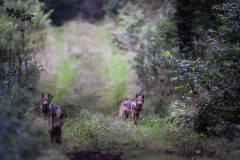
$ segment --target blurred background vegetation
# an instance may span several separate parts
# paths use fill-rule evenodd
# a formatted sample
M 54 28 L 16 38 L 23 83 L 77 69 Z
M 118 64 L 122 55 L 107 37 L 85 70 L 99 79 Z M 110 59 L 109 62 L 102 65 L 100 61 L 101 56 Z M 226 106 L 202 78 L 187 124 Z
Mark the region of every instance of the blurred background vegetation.
M 85 150 L 99 150 L 116 154 L 123 153 L 123 159 L 184 159 L 180 156 L 168 156 L 164 153 L 170 153 L 197 156 L 207 159 L 212 156 L 224 159 L 236 159 L 239 155 L 239 143 L 240 85 L 239 20 L 240 6 L 238 0 L 204 0 L 200 1 L 180 0 L 43 0 L 9 0 L 0 2 L 0 35 L 0 117 L 1 121 L 0 126 L 0 154 L 2 160 L 19 159 L 70 159 L 67 153 Z M 39 110 L 40 102 L 40 96 L 41 92 L 54 94 L 53 102 L 61 106 L 65 116 L 63 143 L 61 147 L 49 144 L 47 132 L 48 122 L 42 116 Z M 118 116 L 118 108 L 121 101 L 128 99 L 133 101 L 135 93 L 145 93 L 146 99 L 138 127 L 133 129 L 131 120 L 119 121 Z M 34 15 L 32 23 L 28 21 L 22 22 L 16 17 L 10 17 L 7 7 Z

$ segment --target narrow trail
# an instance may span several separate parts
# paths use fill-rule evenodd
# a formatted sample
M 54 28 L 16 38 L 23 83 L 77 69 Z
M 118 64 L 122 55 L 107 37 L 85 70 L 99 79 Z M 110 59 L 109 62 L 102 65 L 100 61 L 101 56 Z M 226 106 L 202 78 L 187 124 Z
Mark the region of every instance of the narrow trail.
M 99 101 L 96 103 L 110 104 L 118 101 L 121 96 L 130 97 L 139 91 L 139 86 L 137 86 L 135 82 L 137 78 L 131 65 L 135 54 L 132 52 L 122 51 L 112 44 L 111 43 L 111 32 L 115 27 L 114 21 L 104 22 L 95 25 L 80 20 L 78 21 L 71 21 L 63 26 L 49 29 L 46 41 L 46 51 L 37 57 L 38 62 L 46 67 L 46 71 L 41 74 L 38 86 L 39 91 L 46 91 L 50 89 L 53 93 L 55 95 L 54 102 L 59 102 L 62 96 L 68 99 L 75 103 L 82 102 L 87 103 L 83 105 L 89 105 L 85 99 L 93 97 Z

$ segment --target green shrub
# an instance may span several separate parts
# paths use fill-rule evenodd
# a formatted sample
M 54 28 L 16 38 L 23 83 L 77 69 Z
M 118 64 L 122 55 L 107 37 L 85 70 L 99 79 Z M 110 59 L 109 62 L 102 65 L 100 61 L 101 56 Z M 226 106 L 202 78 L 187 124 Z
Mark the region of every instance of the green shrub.
M 38 66 L 30 63 L 32 57 L 38 50 L 42 49 L 45 32 L 45 27 L 49 25 L 48 14 L 44 14 L 41 9 L 42 5 L 39 1 L 12 1 L 14 0 L 5 1 L 5 6 L 9 8 L 13 8 L 22 12 L 27 12 L 36 16 L 32 19 L 33 23 L 29 23 L 19 22 L 19 19 L 11 19 L 4 13 L 4 7 L 0 8 L 1 15 L 0 20 L 1 24 L 0 31 L 1 31 L 0 50 L 1 65 L 0 90 L 1 95 L 0 100 L 0 142 L 1 140 L 0 149 L 1 160 L 12 160 L 10 159 L 19 160 L 29 160 L 41 158 L 49 148 L 48 138 L 40 128 L 33 124 L 26 121 L 26 117 L 24 115 L 34 103 L 34 99 L 33 94 L 35 90 L 34 85 L 40 71 L 42 71 L 42 66 Z
M 166 117 L 168 113 L 169 107 L 165 101 L 160 97 L 156 97 L 158 98 L 152 98 L 151 105 L 154 109 L 154 113 L 158 115 L 160 117 Z
M 210 139 L 208 143 L 210 144 L 212 149 L 215 151 L 217 156 L 227 160 L 237 160 L 239 157 L 240 146 L 239 143 L 239 138 L 237 138 L 233 140 L 229 140 L 225 138 L 221 137 L 220 138 L 216 138 L 211 140 Z
M 65 118 L 69 118 L 69 119 L 74 118 L 79 115 L 77 114 L 80 113 L 82 110 L 83 109 L 82 106 L 74 104 L 75 103 L 68 102 L 63 104 L 62 103 L 61 108 Z
M 32 102 L 32 97 L 28 95 L 32 93 L 25 91 L 19 87 L 14 88 L 16 89 L 10 90 L 11 92 L 6 91 L 4 96 L 0 97 L 0 119 L 1 121 L 0 125 L 1 137 L 0 135 L 1 147 L 0 154 L 2 160 L 18 159 L 33 160 L 31 159 L 41 158 L 50 147 L 49 146 L 48 137 L 39 127 L 34 124 L 26 122 L 27 117 L 24 118 L 23 115 L 29 108 Z M 11 99 L 8 99 L 10 95 Z
M 123 4 L 122 3 L 120 0 L 104 0 L 104 8 L 103 6 L 105 13 L 106 11 L 106 15 L 107 15 L 111 17 L 112 17 L 116 16 L 119 12 L 119 11 L 122 7 Z
M 239 86 L 237 82 L 239 81 L 239 49 L 230 49 L 221 51 L 213 52 L 211 57 L 209 58 L 208 62 L 204 62 L 200 60 L 192 61 L 184 61 L 180 63 L 182 69 L 182 73 L 177 77 L 180 81 L 184 82 L 182 86 L 177 86 L 184 92 L 183 96 L 188 104 L 188 106 L 190 102 L 195 104 L 191 107 L 196 107 L 197 111 L 195 115 L 190 118 L 187 114 L 185 122 L 194 124 L 192 126 L 194 130 L 198 131 L 198 132 L 207 134 L 210 136 L 224 136 L 228 138 L 233 138 L 237 136 L 239 132 L 235 125 L 239 123 L 239 102 L 238 98 L 240 94 Z
M 99 138 L 103 131 L 103 126 L 102 128 L 101 124 L 94 124 L 90 123 L 91 114 L 92 113 L 84 109 L 83 108 L 80 112 L 76 112 L 78 113 L 78 116 L 74 118 L 67 118 L 65 123 L 64 125 L 64 129 L 65 127 L 64 133 L 66 137 L 70 143 L 69 145 L 71 148 L 86 149 L 97 149 L 94 147 L 99 147 L 99 146 L 98 142 L 100 138 Z M 89 124 L 88 122 L 89 120 Z
M 164 122 L 160 119 L 155 116 L 151 116 L 149 115 L 147 116 L 142 116 L 139 120 L 139 126 L 138 133 L 141 137 L 151 139 L 156 139 L 154 140 L 159 141 L 161 134 L 163 131 L 163 127 L 164 129 L 165 122 Z
M 56 150 L 52 149 L 48 149 L 48 150 L 44 152 L 42 156 L 37 159 L 40 160 L 69 160 L 69 156 L 68 158 L 67 153 L 64 153 L 60 151 L 55 149 Z
M 183 128 L 169 127 L 164 131 L 163 136 L 169 142 L 170 142 L 171 147 L 172 147 L 179 150 L 179 151 L 186 152 L 194 151 L 195 152 L 200 152 L 205 151 L 209 149 L 206 142 L 206 137 L 204 134 L 200 135 L 192 130 L 192 129 L 187 128 Z
M 170 104 L 169 111 L 168 110 L 169 117 L 177 117 L 184 114 L 189 113 L 187 112 L 187 108 L 186 104 L 178 100 L 177 100 L 175 101 L 174 101 Z
M 136 72 L 138 77 L 137 84 L 141 85 L 141 91 L 152 97 L 152 105 L 155 109 L 155 113 L 161 116 L 165 116 L 167 112 L 166 104 L 168 104 L 172 94 L 173 89 L 173 85 L 170 80 L 170 76 L 175 75 L 175 65 L 173 64 L 172 57 L 174 46 L 171 46 L 170 39 L 166 39 L 166 33 L 167 29 L 170 25 L 170 23 L 163 13 L 163 8 L 160 7 L 151 12 L 150 16 L 148 11 L 138 5 L 144 2 L 134 3 L 128 2 L 121 11 L 119 15 L 119 23 L 123 29 L 113 33 L 113 42 L 121 48 L 132 50 L 137 53 L 137 54 L 134 60 L 133 67 Z

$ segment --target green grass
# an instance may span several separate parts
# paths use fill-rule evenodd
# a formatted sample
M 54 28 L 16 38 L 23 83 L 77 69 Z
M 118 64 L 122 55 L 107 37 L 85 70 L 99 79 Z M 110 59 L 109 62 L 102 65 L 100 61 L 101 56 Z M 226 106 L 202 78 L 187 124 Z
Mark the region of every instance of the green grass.
M 139 123 L 142 124 L 139 127 L 139 133 L 142 137 L 146 137 L 147 139 L 147 137 L 155 139 L 159 139 L 159 137 L 162 133 L 164 128 L 164 124 L 165 126 L 166 124 L 163 119 L 160 119 L 154 116 L 152 116 L 148 115 L 150 116 L 145 116 L 141 118 Z
M 129 75 L 129 74 L 126 68 L 127 63 L 123 60 L 119 58 L 121 57 L 115 56 L 114 56 L 110 58 L 108 62 L 107 60 L 107 67 L 104 71 L 105 75 L 106 76 L 108 81 L 119 84 L 120 83 L 121 83 L 125 82 Z
M 101 28 L 97 31 L 98 39 L 99 42 L 109 46 L 111 53 L 111 57 L 110 55 L 107 59 L 106 58 L 104 63 L 106 64 L 105 66 L 104 73 L 106 77 L 108 82 L 115 83 L 117 84 L 126 82 L 127 79 L 129 75 L 129 71 L 127 70 L 126 66 L 129 66 L 128 62 L 127 62 L 121 58 L 119 49 L 114 45 L 110 43 L 111 35 L 109 31 L 109 30 Z
M 95 103 L 101 104 L 107 106 L 116 103 L 124 97 L 135 94 L 135 90 L 128 90 L 131 88 L 137 87 L 133 76 L 134 72 L 129 69 L 132 65 L 127 62 L 133 57 L 128 53 L 124 53 L 115 46 L 110 43 L 111 35 L 111 29 L 101 26 L 105 24 L 97 26 L 84 22 L 78 22 L 51 29 L 48 35 L 48 40 L 47 42 L 48 46 L 45 56 L 38 58 L 42 59 L 39 64 L 43 64 L 47 72 L 43 72 L 43 77 L 49 77 L 47 78 L 43 78 L 39 80 L 39 88 L 38 86 L 39 93 L 44 92 L 51 92 L 54 96 L 53 102 L 58 103 L 63 99 L 70 99 L 74 102 L 85 106 L 93 102 L 91 105 L 95 107 Z M 45 61 L 45 57 L 49 58 L 48 62 Z M 95 99 L 96 96 L 100 96 L 99 100 Z
M 75 148 L 84 149 L 92 147 L 92 149 L 99 148 L 113 148 L 124 149 L 124 144 L 128 144 L 128 148 L 134 145 L 139 147 L 139 148 L 143 147 L 145 148 L 151 146 L 156 146 L 160 147 L 163 140 L 160 136 L 162 132 L 162 127 L 167 123 L 155 123 L 156 121 L 161 122 L 155 117 L 149 116 L 145 117 L 140 120 L 138 128 L 134 128 L 131 119 L 131 117 L 125 121 L 120 121 L 116 115 L 106 115 L 100 112 L 95 112 L 84 109 L 79 112 L 77 117 L 73 118 L 67 119 L 65 125 L 64 135 L 69 141 L 70 148 Z M 89 145 L 94 143 L 94 146 Z
M 64 32 L 64 28 L 62 27 L 57 27 L 56 30 L 56 46 L 59 52 L 60 50 L 61 52 L 61 47 L 64 43 L 64 37 L 63 36 Z
M 75 60 L 73 59 L 68 59 L 67 61 L 65 60 L 61 60 L 59 64 L 59 69 L 61 72 L 57 74 L 53 75 L 52 80 L 52 84 L 55 84 L 55 86 L 59 86 L 61 87 L 57 89 L 53 87 L 51 89 L 51 93 L 54 94 L 54 97 L 52 101 L 54 103 L 58 102 L 62 97 L 66 91 L 69 85 L 73 80 L 77 73 L 77 71 L 79 75 L 80 70 L 72 69 L 71 66 L 72 63 L 75 63 Z
M 129 72 L 126 67 L 128 64 L 117 55 L 113 55 L 106 63 L 106 67 L 107 66 L 104 70 L 104 74 L 108 82 L 110 82 L 116 84 L 115 87 L 111 87 L 110 89 L 106 89 L 105 92 L 105 96 L 107 97 L 111 97 L 111 99 L 107 99 L 105 100 L 109 102 L 107 103 L 116 103 L 120 101 L 126 94 L 126 82 L 130 75 Z
M 110 40 L 108 36 L 105 35 L 110 35 L 108 31 L 104 28 L 99 28 L 101 29 L 98 29 L 97 33 L 96 31 L 97 36 L 96 36 L 98 41 L 104 44 L 109 45 L 109 40 Z
M 67 145 L 69 149 L 73 151 L 88 150 L 96 150 L 101 149 L 102 152 L 106 152 L 117 153 L 124 152 L 124 159 L 131 160 L 137 159 L 162 160 L 169 159 L 174 159 L 178 160 L 185 159 L 180 157 L 162 154 L 159 149 L 172 147 L 170 144 L 169 138 L 173 138 L 176 144 L 178 140 L 185 147 L 192 147 L 191 144 L 195 147 L 202 140 L 194 136 L 189 139 L 188 134 L 184 135 L 185 132 L 179 132 L 173 124 L 166 123 L 165 119 L 161 119 L 157 117 L 149 115 L 144 115 L 140 116 L 139 124 L 137 128 L 134 128 L 130 117 L 124 121 L 120 121 L 116 115 L 112 115 L 103 113 L 98 111 L 92 111 L 85 109 L 78 112 L 77 117 L 66 119 L 64 127 L 64 136 L 67 140 Z M 173 131 L 175 130 L 178 132 L 166 132 L 169 130 Z M 199 158 L 198 159 L 206 160 L 209 158 Z M 178 139 L 180 135 L 180 139 Z

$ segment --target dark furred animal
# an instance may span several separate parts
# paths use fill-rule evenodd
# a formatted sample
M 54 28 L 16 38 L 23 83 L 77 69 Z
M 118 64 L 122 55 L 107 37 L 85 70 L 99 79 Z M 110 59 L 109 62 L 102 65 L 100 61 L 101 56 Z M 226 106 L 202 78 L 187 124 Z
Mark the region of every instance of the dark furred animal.
M 61 109 L 58 105 L 52 104 L 50 104 L 51 100 L 52 100 L 53 96 L 49 94 L 46 96 L 42 93 L 41 105 L 40 107 L 44 115 L 49 117 L 49 130 L 50 142 L 51 142 L 55 141 L 57 144 L 61 144 L 62 140 L 62 133 L 63 119 L 63 115 Z
M 119 110 L 119 118 L 122 119 L 127 119 L 130 114 L 132 115 L 132 118 L 134 127 L 136 127 L 138 123 L 138 119 L 140 115 L 140 113 L 142 110 L 142 109 L 144 102 L 144 94 L 141 96 L 136 94 L 136 96 L 135 101 L 130 101 L 128 100 L 121 103 Z

